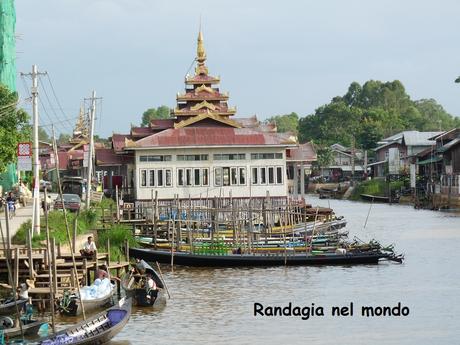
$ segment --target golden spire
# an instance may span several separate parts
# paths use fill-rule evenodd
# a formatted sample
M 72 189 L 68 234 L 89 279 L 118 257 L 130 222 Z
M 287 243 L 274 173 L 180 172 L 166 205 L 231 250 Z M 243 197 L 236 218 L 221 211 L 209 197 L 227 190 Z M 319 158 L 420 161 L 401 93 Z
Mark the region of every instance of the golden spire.
M 75 128 L 73 132 L 74 137 L 78 137 L 80 136 L 87 137 L 88 135 L 87 124 L 85 118 L 84 109 L 81 105 L 79 115 Z
M 204 62 L 206 59 L 206 54 L 203 41 L 203 35 L 201 29 L 200 29 L 197 41 L 197 61 L 200 63 L 204 63 Z
M 196 60 L 198 63 L 196 68 L 195 71 L 197 75 L 202 74 L 208 75 L 208 70 L 206 66 L 205 67 L 206 56 L 206 52 L 204 46 L 203 39 L 203 35 L 201 29 L 201 23 L 200 26 L 197 42 L 197 55 Z

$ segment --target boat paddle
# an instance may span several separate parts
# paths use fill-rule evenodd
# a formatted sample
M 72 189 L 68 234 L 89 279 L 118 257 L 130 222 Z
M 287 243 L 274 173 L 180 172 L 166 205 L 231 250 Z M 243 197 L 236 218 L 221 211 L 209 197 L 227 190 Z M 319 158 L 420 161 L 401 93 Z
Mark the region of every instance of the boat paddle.
M 165 280 L 162 274 L 161 268 L 160 267 L 158 261 L 156 261 L 156 264 L 159 271 L 160 276 L 164 284 L 164 286 L 168 295 L 168 298 L 171 299 L 171 296 Z

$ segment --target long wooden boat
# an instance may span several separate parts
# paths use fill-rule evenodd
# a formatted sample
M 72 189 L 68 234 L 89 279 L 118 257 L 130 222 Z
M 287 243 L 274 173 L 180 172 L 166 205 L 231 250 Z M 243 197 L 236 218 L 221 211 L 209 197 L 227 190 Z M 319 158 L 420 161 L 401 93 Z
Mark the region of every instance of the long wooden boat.
M 127 297 L 132 297 L 136 305 L 142 307 L 155 307 L 166 303 L 165 284 L 161 277 L 148 263 L 142 260 L 135 266 L 141 267 L 145 274 L 133 274 L 132 272 L 128 272 L 121 278 L 121 285 L 125 292 Z M 149 291 L 143 287 L 138 287 L 145 278 L 147 273 L 149 273 L 155 282 L 157 289 Z
M 60 310 L 62 314 L 69 316 L 77 316 L 82 314 L 80 299 L 77 295 L 75 295 L 68 297 L 64 296 L 60 303 Z M 114 289 L 112 288 L 109 294 L 100 298 L 95 299 L 83 300 L 85 312 L 94 311 L 94 310 L 113 305 L 113 299 Z M 66 301 L 63 299 L 68 299 Z
M 5 301 L 4 303 L 0 304 L 0 316 L 7 315 L 11 315 L 16 313 L 16 305 L 18 309 L 21 309 L 27 301 L 26 299 L 18 299 L 15 301 Z
M 87 320 L 65 329 L 53 335 L 38 342 L 38 344 L 43 345 L 74 344 L 82 345 L 85 344 L 103 344 L 108 342 L 122 330 L 129 320 L 131 313 L 131 308 L 132 302 L 131 298 L 123 298 L 117 305 L 106 310 L 87 319 Z
M 376 264 L 382 259 L 390 259 L 390 254 L 377 251 L 373 252 L 352 253 L 346 254 L 327 253 L 316 255 L 301 253 L 290 253 L 286 255 L 279 253 L 272 255 L 242 254 L 214 255 L 202 255 L 192 254 L 185 252 L 174 252 L 174 264 L 181 265 L 203 267 L 237 267 L 260 266 L 299 265 L 343 265 L 366 264 Z M 171 263 L 171 252 L 157 250 L 134 248 L 129 248 L 129 256 L 139 258 L 150 262 L 157 261 L 161 263 Z
M 35 320 L 33 319 L 21 319 L 22 325 L 22 330 L 25 336 L 33 336 L 37 335 L 39 331 L 41 326 L 47 323 L 47 322 Z M 21 335 L 21 327 L 17 326 L 14 326 L 10 328 L 1 328 L 5 337 L 12 338 Z M 13 325 L 14 323 L 15 322 L 10 319 Z
M 361 199 L 368 201 L 379 202 L 384 203 L 388 203 L 389 201 L 389 197 L 385 196 L 377 196 L 366 194 L 360 194 Z

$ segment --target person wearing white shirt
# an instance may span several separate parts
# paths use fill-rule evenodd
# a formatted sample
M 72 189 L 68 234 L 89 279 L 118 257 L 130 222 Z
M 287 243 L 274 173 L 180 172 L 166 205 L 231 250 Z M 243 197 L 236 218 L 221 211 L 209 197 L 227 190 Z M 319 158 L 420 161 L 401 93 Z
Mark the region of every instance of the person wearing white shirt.
M 95 243 L 92 236 L 89 236 L 83 246 L 83 249 L 80 250 L 80 254 L 83 256 L 88 257 L 93 257 L 95 254 L 97 250 Z

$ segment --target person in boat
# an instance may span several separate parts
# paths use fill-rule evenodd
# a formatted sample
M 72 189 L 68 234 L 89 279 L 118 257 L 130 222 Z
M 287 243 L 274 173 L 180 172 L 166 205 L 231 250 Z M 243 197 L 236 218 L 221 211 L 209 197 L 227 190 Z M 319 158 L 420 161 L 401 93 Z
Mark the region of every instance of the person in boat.
M 145 287 L 147 295 L 147 298 L 150 302 L 152 304 L 154 303 L 157 297 L 158 293 L 158 289 L 156 284 L 153 278 L 151 273 L 147 273 L 146 276 L 145 283 Z
M 83 257 L 92 258 L 95 256 L 97 249 L 94 241 L 92 236 L 89 236 L 83 246 L 83 249 L 80 250 L 80 253 Z
M 119 280 L 121 279 L 115 276 L 111 276 L 109 272 L 110 272 L 107 265 L 105 263 L 102 267 L 97 269 L 96 274 L 97 278 L 102 279 L 106 278 L 112 281 L 113 280 L 121 281 Z

